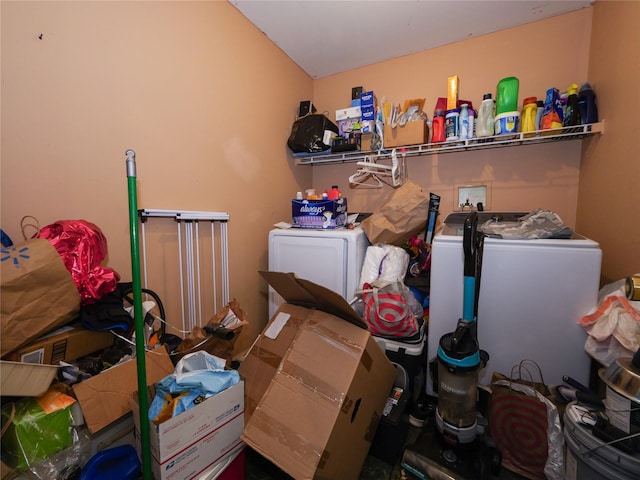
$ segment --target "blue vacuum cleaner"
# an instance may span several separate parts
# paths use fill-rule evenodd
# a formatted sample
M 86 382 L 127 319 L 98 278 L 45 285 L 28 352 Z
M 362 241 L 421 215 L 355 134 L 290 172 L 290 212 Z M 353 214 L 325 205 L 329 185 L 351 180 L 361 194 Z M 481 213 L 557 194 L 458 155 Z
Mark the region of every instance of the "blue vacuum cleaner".
M 485 366 L 489 357 L 487 353 L 480 350 L 477 337 L 477 307 L 479 292 L 484 236 L 477 231 L 478 215 L 475 211 L 469 214 L 465 220 L 463 234 L 464 272 L 463 297 L 463 316 L 458 321 L 456 330 L 441 337 L 437 354 L 438 370 L 438 402 L 436 412 L 436 425 L 445 442 L 453 446 L 458 446 L 473 443 L 477 436 L 477 415 L 476 410 L 479 370 Z

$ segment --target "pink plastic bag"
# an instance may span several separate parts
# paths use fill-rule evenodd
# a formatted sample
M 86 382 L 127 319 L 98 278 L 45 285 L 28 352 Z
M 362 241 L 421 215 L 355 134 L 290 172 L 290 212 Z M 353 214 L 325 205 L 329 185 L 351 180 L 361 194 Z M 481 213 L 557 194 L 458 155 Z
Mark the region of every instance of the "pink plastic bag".
M 106 239 L 99 227 L 92 223 L 82 220 L 69 220 L 56 222 L 41 228 L 36 237 L 47 239 L 58 252 L 71 275 L 80 294 L 82 305 L 93 303 L 104 295 L 115 290 L 117 283 L 120 279 L 120 275 L 111 268 L 101 266 L 101 262 L 106 258 L 108 252 Z

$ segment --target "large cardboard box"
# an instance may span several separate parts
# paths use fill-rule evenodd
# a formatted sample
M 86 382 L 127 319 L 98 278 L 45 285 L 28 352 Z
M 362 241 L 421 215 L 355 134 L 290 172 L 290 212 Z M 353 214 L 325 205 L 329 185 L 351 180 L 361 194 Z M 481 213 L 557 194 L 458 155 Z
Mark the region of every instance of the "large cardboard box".
M 244 447 L 240 437 L 244 427 L 244 383 L 240 382 L 207 399 L 203 402 L 158 425 L 150 423 L 150 446 L 152 461 L 152 469 L 155 480 L 190 480 L 198 477 L 217 463 L 221 463 Z M 136 444 L 140 454 L 140 419 L 137 393 L 131 397 L 136 433 Z M 150 402 L 155 394 L 152 389 L 149 398 Z
M 413 145 L 424 144 L 428 142 L 428 126 L 425 121 L 418 120 L 414 121 L 408 122 L 403 126 L 398 126 L 393 128 L 389 125 L 384 125 L 384 147 L 389 148 Z
M 74 385 L 73 392 L 81 408 L 85 421 L 90 432 L 95 433 L 131 411 L 131 395 L 138 390 L 137 361 L 133 359 L 112 367 L 91 378 Z M 147 385 L 155 384 L 174 371 L 174 366 L 164 346 L 147 351 L 145 356 Z
M 342 297 L 330 290 L 298 277 L 291 273 L 260 272 L 272 287 L 286 300 L 257 339 L 241 366 L 240 373 L 245 378 L 246 424 L 242 439 L 255 450 L 296 479 L 350 480 L 358 478 L 395 378 L 395 370 L 383 351 L 367 330 L 364 322 Z
M 64 326 L 21 347 L 6 356 L 5 360 L 44 364 L 56 365 L 61 361 L 70 362 L 79 358 L 109 347 L 113 344 L 115 337 L 110 331 L 95 331 L 89 330 L 78 324 Z

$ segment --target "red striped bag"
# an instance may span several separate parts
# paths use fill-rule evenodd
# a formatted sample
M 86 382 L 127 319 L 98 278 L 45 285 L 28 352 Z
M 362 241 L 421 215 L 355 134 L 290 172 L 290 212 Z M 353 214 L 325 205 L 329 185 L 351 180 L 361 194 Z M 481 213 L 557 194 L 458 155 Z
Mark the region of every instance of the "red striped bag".
M 381 287 L 376 287 L 366 283 L 363 285 L 362 298 L 364 306 L 363 317 L 367 324 L 371 334 L 387 337 L 410 337 L 418 333 L 419 329 L 418 321 L 410 309 L 403 295 L 404 286 L 400 281 Z

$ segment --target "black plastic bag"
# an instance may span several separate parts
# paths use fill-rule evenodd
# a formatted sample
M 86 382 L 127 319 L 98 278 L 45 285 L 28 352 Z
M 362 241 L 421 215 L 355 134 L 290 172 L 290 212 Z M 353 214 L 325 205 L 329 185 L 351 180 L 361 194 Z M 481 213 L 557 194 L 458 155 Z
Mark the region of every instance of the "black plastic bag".
M 290 136 L 287 142 L 288 147 L 295 153 L 316 153 L 328 150 L 332 147 L 323 142 L 325 131 L 328 130 L 338 134 L 338 128 L 332 121 L 322 114 L 310 114 L 296 120 L 293 124 Z

